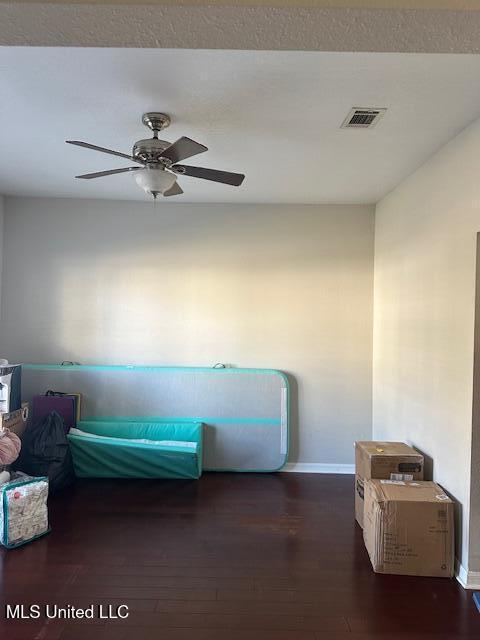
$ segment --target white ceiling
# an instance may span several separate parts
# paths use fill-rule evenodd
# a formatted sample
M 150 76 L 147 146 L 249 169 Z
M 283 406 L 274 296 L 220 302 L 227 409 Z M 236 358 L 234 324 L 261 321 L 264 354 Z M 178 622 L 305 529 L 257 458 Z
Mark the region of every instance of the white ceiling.
M 189 160 L 190 164 L 246 173 L 246 179 L 240 189 L 186 177 L 179 180 L 185 192 L 176 202 L 323 203 L 370 203 L 378 200 L 480 114 L 480 55 L 231 51 L 136 49 L 39 48 L 0 47 L 0 149 L 0 194 L 145 200 L 145 196 L 128 173 L 85 182 L 73 179 L 76 174 L 128 166 L 128 161 L 64 144 L 65 139 L 82 140 L 128 153 L 134 141 L 149 135 L 139 120 L 144 111 L 157 110 L 169 113 L 174 121 L 163 137 L 171 142 L 184 134 L 208 146 L 210 151 Z M 339 126 L 352 106 L 388 107 L 388 113 L 373 130 L 341 130 Z

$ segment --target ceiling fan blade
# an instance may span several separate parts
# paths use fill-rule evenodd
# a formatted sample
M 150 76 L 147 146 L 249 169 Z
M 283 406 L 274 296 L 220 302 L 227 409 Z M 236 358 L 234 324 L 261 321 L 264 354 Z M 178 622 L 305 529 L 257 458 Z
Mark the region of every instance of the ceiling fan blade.
M 129 167 L 127 168 L 115 169 L 92 173 L 80 175 L 74 177 L 81 179 L 91 179 L 116 174 L 140 170 L 143 168 L 141 167 Z
M 172 169 L 182 175 L 204 179 L 222 183 L 234 186 L 240 186 L 245 178 L 245 174 L 240 174 L 193 166 L 181 165 L 172 166 Z
M 88 143 L 80 141 L 67 140 L 66 143 L 86 148 L 116 156 L 120 157 L 125 158 L 138 163 L 144 165 L 144 162 L 130 155 L 115 151 L 95 145 Z
M 176 181 L 173 186 L 168 190 L 163 193 L 163 196 L 166 197 L 177 195 L 184 193 L 182 189 L 178 184 Z
M 162 153 L 162 157 L 169 159 L 173 164 L 182 160 L 207 151 L 207 147 L 187 137 L 182 137 L 164 150 Z

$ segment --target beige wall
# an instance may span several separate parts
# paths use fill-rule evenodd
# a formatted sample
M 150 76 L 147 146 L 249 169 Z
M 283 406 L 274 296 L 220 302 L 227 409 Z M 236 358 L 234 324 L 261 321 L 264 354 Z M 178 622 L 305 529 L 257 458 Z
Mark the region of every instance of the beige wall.
M 470 515 L 470 465 L 472 433 L 472 402 L 476 232 L 480 230 L 480 121 L 477 121 L 441 150 L 434 157 L 377 205 L 375 237 L 374 370 L 374 438 L 405 440 L 421 450 L 433 460 L 433 477 L 460 502 L 458 554 L 467 569 Z
M 353 440 L 371 436 L 371 365 L 373 294 L 373 208 L 364 206 L 282 206 L 180 205 L 125 202 L 47 199 L 6 198 L 5 259 L 0 350 L 14 360 L 39 362 L 150 363 L 177 365 L 212 365 L 218 361 L 243 366 L 280 368 L 292 374 L 298 383 L 299 427 L 295 418 L 292 459 L 312 463 L 353 463 Z

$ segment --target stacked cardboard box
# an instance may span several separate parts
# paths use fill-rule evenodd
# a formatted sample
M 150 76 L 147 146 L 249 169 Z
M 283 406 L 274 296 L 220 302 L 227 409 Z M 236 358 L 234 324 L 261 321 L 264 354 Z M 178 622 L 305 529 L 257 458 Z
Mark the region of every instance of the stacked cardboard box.
M 357 441 L 355 445 L 355 515 L 358 522 L 363 529 L 364 511 L 364 489 L 365 481 L 372 479 L 423 480 L 424 475 L 424 456 L 417 451 L 404 443 L 399 442 Z
M 370 442 L 356 442 L 355 512 L 357 520 L 363 528 L 364 540 L 374 571 L 382 573 L 424 576 L 452 577 L 454 568 L 454 504 L 438 484 L 423 481 L 423 456 L 404 443 Z
M 7 428 L 21 437 L 26 427 L 29 415 L 29 404 L 25 402 L 22 405 L 21 409 L 16 410 L 9 413 L 4 413 L 0 414 L 0 428 Z

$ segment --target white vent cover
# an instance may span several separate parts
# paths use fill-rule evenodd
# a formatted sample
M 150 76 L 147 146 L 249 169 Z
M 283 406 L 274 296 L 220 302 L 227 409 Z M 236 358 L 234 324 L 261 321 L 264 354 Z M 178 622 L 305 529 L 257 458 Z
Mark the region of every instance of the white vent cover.
M 373 128 L 386 112 L 386 108 L 352 108 L 351 110 L 343 122 L 340 128 Z

